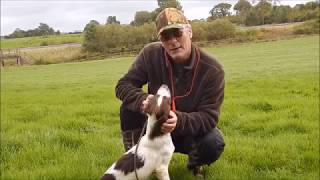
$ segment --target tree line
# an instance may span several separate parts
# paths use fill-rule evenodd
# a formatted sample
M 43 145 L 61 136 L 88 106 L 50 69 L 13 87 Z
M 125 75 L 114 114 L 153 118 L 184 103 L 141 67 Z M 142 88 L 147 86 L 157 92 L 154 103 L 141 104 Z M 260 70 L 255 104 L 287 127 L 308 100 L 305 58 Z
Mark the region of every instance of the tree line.
M 192 20 L 191 22 L 202 27 L 209 25 L 199 25 L 199 22 L 212 22 L 218 19 L 225 19 L 234 24 L 251 26 L 275 23 L 300 22 L 315 18 L 319 18 L 319 1 L 309 2 L 305 4 L 298 4 L 293 7 L 281 5 L 277 7 L 277 3 L 281 0 L 239 0 L 233 7 L 234 13 L 231 12 L 232 5 L 227 3 L 220 3 L 214 6 L 209 12 L 210 16 L 205 19 Z M 135 13 L 133 21 L 130 22 L 130 26 L 126 25 L 120 25 L 120 21 L 116 20 L 116 16 L 108 16 L 104 25 L 94 20 L 91 21 L 85 26 L 84 31 L 85 40 L 83 45 L 89 49 L 98 49 L 95 47 L 91 47 L 90 39 L 94 39 L 92 33 L 95 28 L 91 27 L 96 25 L 100 26 L 111 26 L 109 27 L 103 27 L 108 31 L 116 26 L 118 27 L 130 29 L 130 32 L 142 31 L 140 26 L 148 26 L 147 30 L 153 29 L 147 25 L 154 23 L 155 20 L 158 13 L 167 7 L 174 7 L 178 9 L 183 10 L 179 0 L 157 0 L 158 4 L 158 7 L 152 11 L 138 11 Z M 60 34 L 60 32 L 53 29 L 46 24 L 40 23 L 39 27 L 34 29 L 25 31 L 18 28 L 11 34 L 4 38 L 15 38 L 35 36 L 42 36 Z M 154 41 L 156 40 L 154 36 L 150 35 L 146 38 L 150 41 Z M 138 37 L 136 39 L 142 39 L 144 38 Z M 203 35 L 199 35 L 198 37 L 203 37 Z M 130 40 L 135 42 L 138 40 Z M 103 29 L 102 27 L 96 29 Z M 206 28 L 202 28 L 203 31 Z M 203 32 L 198 34 L 204 34 Z M 109 35 L 103 35 L 107 37 Z M 146 41 L 144 40 L 140 42 Z
M 213 21 L 220 18 L 225 18 L 233 23 L 241 25 L 251 26 L 267 24 L 278 23 L 300 22 L 308 20 L 319 17 L 319 1 L 315 1 L 304 4 L 298 4 L 291 8 L 289 5 L 281 5 L 277 6 L 277 3 L 282 1 L 280 0 L 254 0 L 250 1 L 246 0 L 239 0 L 233 7 L 234 13 L 232 13 L 232 5 L 227 3 L 220 3 L 214 6 L 209 12 L 210 16 L 205 19 L 200 19 L 200 21 Z M 147 23 L 154 22 L 157 15 L 160 11 L 166 7 L 175 7 L 182 10 L 181 4 L 176 0 L 158 0 L 159 7 L 152 11 L 138 11 L 135 13 L 134 20 L 129 24 L 138 26 Z M 255 2 L 255 5 L 252 4 Z
M 232 5 L 225 3 L 219 3 L 210 10 L 210 16 L 206 19 L 194 20 L 190 21 L 193 31 L 193 40 L 197 42 L 202 41 L 210 41 L 231 38 L 237 35 L 235 25 L 233 24 L 260 25 L 270 23 L 280 23 L 302 21 L 315 18 L 319 18 L 319 2 L 309 2 L 305 4 L 299 4 L 292 8 L 289 6 L 277 6 L 269 1 L 271 0 L 260 0 L 254 7 L 248 0 L 240 0 L 234 5 L 235 15 L 232 15 L 231 10 Z M 109 16 L 105 24 L 99 24 L 99 22 L 92 20 L 84 27 L 84 40 L 82 45 L 84 49 L 90 52 L 96 52 L 105 53 L 127 51 L 138 51 L 145 43 L 153 42 L 158 40 L 155 33 L 155 18 L 160 11 L 167 7 L 175 7 L 182 10 L 181 4 L 176 0 L 158 0 L 159 7 L 150 12 L 146 11 L 139 11 L 135 13 L 134 20 L 128 25 L 121 25 L 119 21 L 117 21 L 115 16 L 111 17 Z M 242 36 L 248 36 L 245 32 Z
M 277 6 L 275 2 L 280 2 L 280 0 L 274 0 L 274 5 L 270 1 L 272 0 L 260 0 L 257 4 L 253 6 L 246 0 L 240 0 L 234 5 L 233 9 L 236 13 L 232 16 L 230 12 L 231 4 L 221 3 L 215 6 L 210 12 L 211 16 L 207 19 L 210 21 L 219 18 L 228 18 L 231 22 L 242 25 L 252 26 L 277 23 L 281 23 L 300 22 L 316 18 L 319 18 L 319 1 L 309 2 L 305 4 L 297 4 L 292 8 L 288 5 L 283 5 Z
M 56 31 L 48 25 L 44 23 L 40 23 L 40 24 L 37 28 L 28 30 L 21 30 L 20 28 L 16 28 L 14 32 L 7 36 L 4 37 L 7 38 L 18 38 L 27 37 L 40 36 L 55 35 L 59 35 L 60 33 L 60 31 L 58 30 Z

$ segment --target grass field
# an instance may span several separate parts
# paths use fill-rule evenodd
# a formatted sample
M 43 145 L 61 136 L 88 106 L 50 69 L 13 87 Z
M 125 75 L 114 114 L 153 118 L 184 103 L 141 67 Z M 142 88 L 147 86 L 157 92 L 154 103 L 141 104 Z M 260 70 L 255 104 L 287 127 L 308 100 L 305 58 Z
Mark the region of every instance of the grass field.
M 315 180 L 319 178 L 319 36 L 308 37 L 262 43 L 253 43 L 233 45 L 226 45 L 205 49 L 210 53 L 215 55 L 225 67 L 226 75 L 226 89 L 225 100 L 219 125 L 224 134 L 226 143 L 225 151 L 220 159 L 212 165 L 206 168 L 207 174 L 207 179 L 258 179 L 306 179 Z M 124 152 L 120 132 L 118 112 L 120 101 L 115 98 L 114 89 L 117 80 L 125 73 L 132 62 L 132 58 L 122 58 L 116 59 L 64 64 L 17 67 L 10 67 L 1 70 L 1 179 L 98 179 L 106 169 L 110 165 Z M 173 180 L 183 180 L 193 179 L 192 174 L 185 169 L 186 156 L 179 154 L 175 154 L 170 165 L 170 175 Z
M 7 39 L 1 39 L 1 49 L 11 49 L 20 48 L 33 47 L 49 45 L 54 45 L 70 43 L 82 43 L 82 34 L 63 34 L 59 35 L 52 35 L 48 36 L 30 37 L 21 38 Z

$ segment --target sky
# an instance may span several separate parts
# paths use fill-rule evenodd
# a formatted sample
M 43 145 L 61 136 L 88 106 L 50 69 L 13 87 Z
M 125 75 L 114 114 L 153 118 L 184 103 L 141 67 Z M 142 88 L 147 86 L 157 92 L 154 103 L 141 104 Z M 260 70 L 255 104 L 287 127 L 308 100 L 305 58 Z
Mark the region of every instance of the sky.
M 10 34 L 17 28 L 24 30 L 34 29 L 38 27 L 40 23 L 46 23 L 55 30 L 59 30 L 61 32 L 67 32 L 82 31 L 86 24 L 91 20 L 97 20 L 99 23 L 104 24 L 108 16 L 116 16 L 117 20 L 122 24 L 129 24 L 134 19 L 135 11 L 153 11 L 157 6 L 157 0 L 77 0 L 1 0 L 1 36 Z M 189 20 L 205 18 L 206 19 L 209 15 L 209 11 L 216 5 L 222 2 L 234 5 L 239 0 L 180 0 L 184 13 Z M 293 6 L 296 4 L 303 4 L 313 0 L 280 0 L 281 4 Z M 251 3 L 253 0 L 249 0 Z

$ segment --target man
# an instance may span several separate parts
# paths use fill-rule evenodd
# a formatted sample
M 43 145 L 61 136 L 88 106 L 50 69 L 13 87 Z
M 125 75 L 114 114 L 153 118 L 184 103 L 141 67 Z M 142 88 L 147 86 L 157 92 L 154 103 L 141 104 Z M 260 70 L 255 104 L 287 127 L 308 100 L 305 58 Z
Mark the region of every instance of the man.
M 162 126 L 161 130 L 165 133 L 171 133 L 172 139 L 175 146 L 175 152 L 179 152 L 188 155 L 188 162 L 187 167 L 197 176 L 202 176 L 203 172 L 202 165 L 210 164 L 218 159 L 223 151 L 224 147 L 224 141 L 220 131 L 216 128 L 220 112 L 220 107 L 224 98 L 224 72 L 221 65 L 213 58 L 207 55 L 192 43 L 192 31 L 191 26 L 182 12 L 174 8 L 166 8 L 157 16 L 156 25 L 158 36 L 161 41 L 149 44 L 142 49 L 137 58 L 127 73 L 119 81 L 116 87 L 116 96 L 123 102 L 120 109 L 120 116 L 123 141 L 126 150 L 130 149 L 137 141 L 147 117 L 142 113 L 148 105 L 151 98 L 162 84 L 166 84 L 170 89 L 172 97 L 172 110 L 170 113 L 170 117 Z M 148 93 L 143 93 L 142 86 L 148 83 Z

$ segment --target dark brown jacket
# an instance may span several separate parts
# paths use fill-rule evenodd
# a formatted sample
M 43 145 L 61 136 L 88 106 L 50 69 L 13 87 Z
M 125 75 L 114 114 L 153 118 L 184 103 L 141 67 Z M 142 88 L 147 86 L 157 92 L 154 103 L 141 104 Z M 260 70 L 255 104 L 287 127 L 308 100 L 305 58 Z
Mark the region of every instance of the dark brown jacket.
M 148 94 L 155 94 L 158 88 L 163 84 L 168 85 L 175 98 L 176 112 L 178 119 L 176 129 L 171 133 L 178 135 L 189 135 L 196 136 L 205 134 L 214 128 L 218 122 L 220 111 L 220 107 L 224 98 L 224 72 L 221 66 L 215 58 L 209 56 L 192 44 L 192 60 L 190 64 L 180 69 L 178 74 L 176 66 L 172 62 L 162 46 L 160 42 L 149 44 L 143 48 L 127 73 L 119 81 L 116 87 L 116 96 L 123 101 L 123 105 L 129 109 L 135 111 L 140 111 L 142 101 L 149 95 L 141 89 L 143 85 L 148 84 Z M 185 97 L 179 97 L 189 93 L 191 85 L 193 81 L 192 91 Z M 173 91 L 172 83 L 175 86 Z M 199 64 L 197 60 L 199 58 Z

